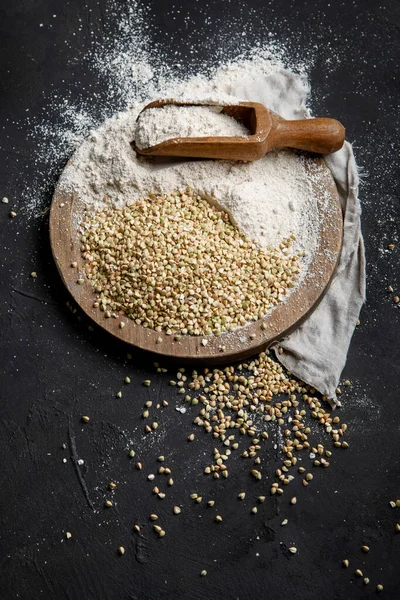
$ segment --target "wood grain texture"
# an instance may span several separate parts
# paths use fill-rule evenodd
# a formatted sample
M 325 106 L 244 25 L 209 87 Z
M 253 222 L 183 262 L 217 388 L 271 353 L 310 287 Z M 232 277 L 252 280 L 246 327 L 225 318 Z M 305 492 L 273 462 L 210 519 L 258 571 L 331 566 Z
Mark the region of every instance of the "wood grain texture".
M 83 206 L 75 194 L 67 195 L 56 188 L 50 212 L 50 238 L 53 255 L 62 280 L 77 303 L 88 316 L 101 327 L 116 337 L 139 348 L 172 358 L 200 363 L 217 364 L 243 359 L 255 354 L 283 337 L 300 324 L 305 317 L 313 310 L 322 297 L 332 277 L 340 254 L 342 238 L 342 215 L 337 190 L 330 172 L 322 158 L 313 158 L 315 166 L 323 168 L 323 177 L 318 177 L 318 184 L 311 178 L 314 192 L 317 198 L 321 220 L 320 230 L 316 251 L 309 268 L 299 287 L 294 289 L 286 301 L 273 309 L 262 319 L 227 333 L 216 336 L 183 336 L 179 341 L 161 331 L 160 333 L 136 324 L 122 314 L 117 318 L 105 318 L 104 313 L 93 307 L 95 294 L 89 281 L 84 275 L 84 263 L 80 249 L 80 238 L 76 224 Z M 79 278 L 85 279 L 81 285 L 76 282 Z M 207 345 L 202 345 L 202 339 L 207 339 Z M 78 263 L 76 268 L 71 267 L 72 262 Z M 155 343 L 160 336 L 163 342 Z M 120 321 L 126 324 L 120 329 Z
M 268 152 L 274 149 L 288 147 L 321 154 L 328 154 L 338 150 L 342 147 L 345 137 L 345 129 L 339 121 L 331 118 L 314 118 L 298 120 L 287 120 L 258 102 L 242 102 L 237 104 L 223 107 L 222 112 L 242 122 L 248 129 L 250 133 L 247 137 L 235 136 L 178 137 L 170 139 L 145 149 L 139 149 L 134 146 L 135 151 L 146 156 L 168 156 L 251 161 L 260 159 Z M 150 108 L 161 108 L 168 105 L 187 106 L 193 104 L 168 100 L 159 100 L 152 102 L 145 107 L 142 112 Z

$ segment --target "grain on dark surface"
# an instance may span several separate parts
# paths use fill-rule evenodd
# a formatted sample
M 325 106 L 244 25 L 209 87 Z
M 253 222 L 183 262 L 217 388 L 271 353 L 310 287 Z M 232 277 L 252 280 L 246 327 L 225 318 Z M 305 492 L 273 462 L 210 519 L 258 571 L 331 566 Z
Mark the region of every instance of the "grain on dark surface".
M 341 415 L 349 425 L 349 450 L 333 454 L 330 469 L 320 471 L 308 488 L 294 487 L 298 502 L 288 510 L 289 497 L 268 497 L 255 515 L 250 515 L 250 497 L 258 493 L 258 483 L 248 476 L 248 466 L 235 459 L 231 475 L 224 483 L 202 478 L 203 456 L 210 451 L 210 440 L 198 435 L 190 444 L 186 438 L 194 430 L 189 416 L 175 411 L 175 392 L 144 356 L 105 336 L 100 330 L 89 331 L 86 319 L 72 306 L 51 257 L 47 219 L 28 219 L 19 203 L 21 174 L 34 178 L 37 148 L 22 125 L 27 112 L 39 116 L 46 96 L 65 93 L 71 80 L 86 83 L 76 87 L 76 97 L 91 95 L 92 73 L 86 73 L 78 57 L 89 48 L 92 36 L 101 41 L 113 25 L 105 26 L 108 2 L 43 0 L 34 3 L 3 0 L 0 7 L 1 82 L 0 87 L 0 196 L 10 197 L 9 206 L 0 205 L 1 241 L 1 357 L 0 453 L 1 457 L 0 530 L 0 596 L 5 599 L 24 598 L 156 600 L 205 597 L 214 599 L 281 598 L 352 600 L 375 597 L 375 584 L 383 583 L 382 598 L 399 598 L 400 536 L 394 532 L 399 513 L 388 504 L 399 497 L 399 352 L 400 314 L 386 290 L 389 285 L 400 292 L 399 247 L 399 44 L 400 10 L 397 2 L 386 0 L 382 2 L 262 1 L 193 3 L 150 1 L 148 5 L 154 39 L 172 58 L 176 49 L 190 70 L 224 40 L 231 29 L 244 31 L 248 41 L 273 34 L 286 42 L 293 56 L 315 56 L 311 74 L 313 114 L 329 115 L 343 122 L 364 176 L 361 192 L 368 275 L 368 300 L 355 333 L 343 377 L 352 381 L 342 396 Z M 140 455 L 130 460 L 131 433 L 142 424 L 139 414 L 151 394 L 170 402 L 159 422 L 164 436 L 142 445 Z M 173 467 L 174 485 L 170 488 L 169 511 L 149 492 L 153 483 L 145 479 L 158 465 L 156 459 L 162 453 Z M 161 540 L 149 533 L 137 536 L 132 528 L 154 510 L 162 518 L 168 534 Z M 203 504 L 192 506 L 187 496 L 201 486 L 203 498 L 215 498 L 214 514 L 223 514 L 224 522 L 216 524 Z M 56 159 L 52 183 L 43 189 L 48 207 L 62 163 Z M 114 507 L 103 510 L 110 480 L 117 482 Z M 372 581 L 367 587 L 353 574 L 357 567 Z M 272 450 L 263 460 L 277 467 L 278 459 Z M 172 514 L 173 504 L 186 504 L 180 515 Z M 247 491 L 244 502 L 237 501 L 238 492 Z M 144 462 L 142 472 L 135 468 L 136 459 Z M 18 216 L 11 220 L 7 213 L 15 208 Z M 279 526 L 284 516 L 290 519 L 286 527 Z M 348 570 L 341 566 L 345 558 L 351 562 Z M 299 550 L 292 555 L 286 551 L 292 545 Z M 191 23 L 203 24 L 199 34 Z M 82 423 L 81 416 L 89 415 L 90 423 Z M 371 551 L 363 553 L 360 546 L 368 545 Z M 125 548 L 124 556 L 118 554 L 119 545 Z M 151 379 L 149 388 L 140 384 Z

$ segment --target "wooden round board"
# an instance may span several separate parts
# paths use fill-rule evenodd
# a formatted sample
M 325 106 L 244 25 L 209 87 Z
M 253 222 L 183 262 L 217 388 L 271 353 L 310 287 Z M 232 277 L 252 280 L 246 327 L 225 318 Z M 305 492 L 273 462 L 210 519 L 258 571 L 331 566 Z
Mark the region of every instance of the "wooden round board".
M 318 183 L 310 179 L 317 199 L 320 215 L 320 229 L 317 248 L 307 272 L 298 287 L 293 290 L 288 299 L 273 309 L 261 320 L 248 324 L 233 331 L 216 336 L 182 336 L 179 340 L 175 340 L 173 335 L 157 332 L 139 325 L 123 315 L 118 318 L 106 318 L 103 312 L 93 306 L 95 295 L 89 280 L 85 278 L 83 260 L 80 249 L 80 236 L 74 223 L 81 205 L 75 194 L 64 194 L 56 187 L 50 213 L 50 240 L 55 261 L 63 281 L 77 303 L 89 317 L 104 329 L 116 337 L 139 348 L 172 358 L 210 364 L 219 364 L 246 358 L 261 351 L 296 328 L 317 305 L 329 285 L 337 264 L 341 249 L 343 224 L 338 194 L 333 178 L 323 159 L 317 157 L 312 160 L 323 174 L 317 178 Z M 78 278 L 84 278 L 82 285 L 77 283 Z M 77 268 L 70 267 L 72 262 L 77 262 Z M 121 319 L 125 322 L 125 327 L 120 328 Z M 202 344 L 203 339 L 207 339 L 207 345 Z

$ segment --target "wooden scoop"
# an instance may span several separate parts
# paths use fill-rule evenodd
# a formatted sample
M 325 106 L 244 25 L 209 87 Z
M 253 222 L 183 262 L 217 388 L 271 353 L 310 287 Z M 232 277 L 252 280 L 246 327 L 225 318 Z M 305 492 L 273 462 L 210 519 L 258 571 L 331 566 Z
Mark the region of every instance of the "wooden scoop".
M 329 118 L 313 118 L 302 120 L 286 120 L 260 103 L 252 102 L 241 102 L 235 105 L 224 106 L 222 112 L 242 122 L 249 130 L 251 134 L 247 137 L 234 136 L 173 138 L 145 149 L 139 149 L 134 145 L 135 152 L 147 156 L 172 156 L 251 161 L 259 159 L 272 149 L 285 147 L 294 148 L 320 154 L 327 154 L 337 151 L 342 147 L 345 137 L 345 129 L 339 121 Z M 171 104 L 179 106 L 197 105 L 192 103 L 177 102 L 173 100 L 160 100 L 148 104 L 143 110 L 162 107 Z

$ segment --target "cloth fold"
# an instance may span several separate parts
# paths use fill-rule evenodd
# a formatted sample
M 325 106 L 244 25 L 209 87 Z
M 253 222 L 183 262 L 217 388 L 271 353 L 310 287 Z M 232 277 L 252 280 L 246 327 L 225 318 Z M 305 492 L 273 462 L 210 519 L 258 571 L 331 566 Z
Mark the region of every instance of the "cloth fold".
M 272 346 L 278 360 L 293 374 L 325 395 L 333 406 L 337 404 L 336 389 L 345 364 L 349 347 L 362 304 L 365 300 L 365 265 L 364 246 L 361 229 L 361 207 L 358 196 L 359 177 L 351 144 L 346 141 L 342 149 L 326 157 L 325 161 L 333 176 L 339 193 L 343 216 L 343 244 L 338 266 L 327 292 L 317 307 L 301 326 L 279 342 Z M 310 113 L 306 106 L 306 100 L 309 90 L 307 83 L 302 77 L 283 69 L 265 78 L 265 84 L 258 100 L 286 118 L 294 119 L 310 117 Z

